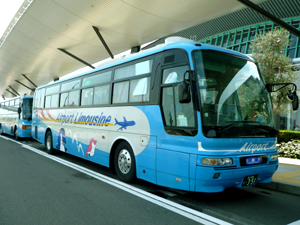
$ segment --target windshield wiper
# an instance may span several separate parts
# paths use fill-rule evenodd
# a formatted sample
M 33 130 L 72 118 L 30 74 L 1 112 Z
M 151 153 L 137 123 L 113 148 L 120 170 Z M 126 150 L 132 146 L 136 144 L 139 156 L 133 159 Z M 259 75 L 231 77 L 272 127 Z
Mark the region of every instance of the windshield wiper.
M 256 128 L 260 128 L 268 131 L 275 132 L 273 133 L 277 135 L 279 132 L 278 130 L 272 127 L 265 125 L 259 124 L 261 125 L 257 125 L 253 127 Z
M 220 133 L 222 133 L 227 130 L 239 124 L 255 123 L 259 123 L 261 122 L 253 121 L 225 121 L 232 124 L 229 124 L 231 125 L 225 126 L 217 131 Z

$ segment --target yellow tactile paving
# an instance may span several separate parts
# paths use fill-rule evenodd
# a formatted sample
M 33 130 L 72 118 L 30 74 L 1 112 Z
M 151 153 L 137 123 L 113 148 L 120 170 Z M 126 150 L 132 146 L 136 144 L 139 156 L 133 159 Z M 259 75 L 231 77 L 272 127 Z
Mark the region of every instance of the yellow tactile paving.
M 299 167 L 300 170 L 300 165 L 290 164 L 284 163 L 280 163 L 280 165 L 289 166 L 295 167 Z
M 285 164 L 281 163 L 281 165 L 297 167 L 299 167 L 299 169 L 294 170 L 280 173 L 277 173 L 273 175 L 273 179 L 276 180 L 288 182 L 298 184 L 300 184 L 300 179 L 294 179 L 292 178 L 300 177 L 300 166 L 299 165 L 295 165 Z
M 275 179 L 275 176 L 282 177 L 291 178 L 295 177 L 299 177 L 300 175 L 300 168 L 299 170 L 287 171 L 289 172 L 278 173 L 273 176 Z
M 281 176 L 276 174 L 273 176 L 273 180 L 282 181 L 293 183 L 300 184 L 300 180 L 298 179 L 293 179 L 293 177 L 291 178 L 287 178 L 289 177 Z

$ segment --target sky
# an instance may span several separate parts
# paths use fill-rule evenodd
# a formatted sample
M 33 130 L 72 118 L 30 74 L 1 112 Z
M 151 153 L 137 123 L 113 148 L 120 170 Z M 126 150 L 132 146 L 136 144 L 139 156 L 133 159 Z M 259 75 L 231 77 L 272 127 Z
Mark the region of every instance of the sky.
M 2 37 L 4 32 L 9 25 L 14 16 L 20 7 L 24 0 L 0 0 L 0 38 Z M 1 98 L 0 102 L 3 101 Z
M 0 0 L 0 36 L 1 38 L 3 34 L 16 13 L 21 5 L 24 1 L 25 0 Z

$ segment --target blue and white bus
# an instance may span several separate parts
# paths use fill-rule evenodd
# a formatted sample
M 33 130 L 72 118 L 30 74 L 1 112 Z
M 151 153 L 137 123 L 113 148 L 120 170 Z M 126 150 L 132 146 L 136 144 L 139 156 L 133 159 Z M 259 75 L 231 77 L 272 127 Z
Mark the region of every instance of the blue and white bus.
M 17 141 L 19 137 L 20 138 L 32 137 L 31 136 L 32 113 L 33 96 L 25 95 L 24 96 L 20 96 L 4 101 L 0 103 L 0 133 L 8 134 L 14 136 Z
M 278 156 L 276 146 L 277 131 L 274 126 L 271 104 L 266 86 L 255 61 L 250 57 L 237 52 L 176 37 L 166 39 L 166 43 L 122 58 L 113 60 L 90 72 L 40 87 L 35 91 L 32 132 L 33 138 L 46 145 L 47 152 L 51 154 L 58 150 L 113 168 L 121 181 L 130 182 L 136 177 L 158 185 L 182 190 L 200 192 L 219 192 L 230 187 L 246 187 L 261 183 L 271 182 L 272 176 L 278 168 Z

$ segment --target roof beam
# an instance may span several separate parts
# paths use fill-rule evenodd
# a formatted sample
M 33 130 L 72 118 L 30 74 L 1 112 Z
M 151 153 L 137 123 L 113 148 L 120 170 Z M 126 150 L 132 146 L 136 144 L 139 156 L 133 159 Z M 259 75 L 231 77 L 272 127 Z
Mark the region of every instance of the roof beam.
M 16 94 L 20 96 L 20 94 L 10 86 L 9 86 Z
M 20 82 L 17 80 L 15 80 L 16 82 L 22 85 L 32 91 L 36 90 L 34 89 L 33 89 Z
M 95 67 L 81 59 L 71 53 L 64 49 L 60 48 L 57 49 L 63 52 L 73 58 L 90 67 L 93 69 L 95 69 Z
M 238 1 L 255 11 L 265 17 L 272 21 L 283 28 L 287 30 L 291 33 L 299 37 L 300 37 L 300 31 L 295 28 L 292 26 L 283 21 L 277 17 L 268 12 L 257 5 L 248 0 L 236 0 Z
M 103 45 L 108 53 L 113 60 L 114 58 L 114 57 L 112 53 L 107 45 L 105 41 L 100 33 L 99 29 L 97 27 L 93 26 L 93 28 L 98 36 Z
M 6 89 L 6 91 L 7 91 L 13 95 L 13 96 L 17 96 L 15 94 L 10 91 L 11 90 Z
M 4 101 L 5 99 L 5 98 L 3 94 L 2 97 Z
M 26 75 L 22 74 L 23 77 L 27 79 L 30 83 L 36 87 L 37 87 Z

